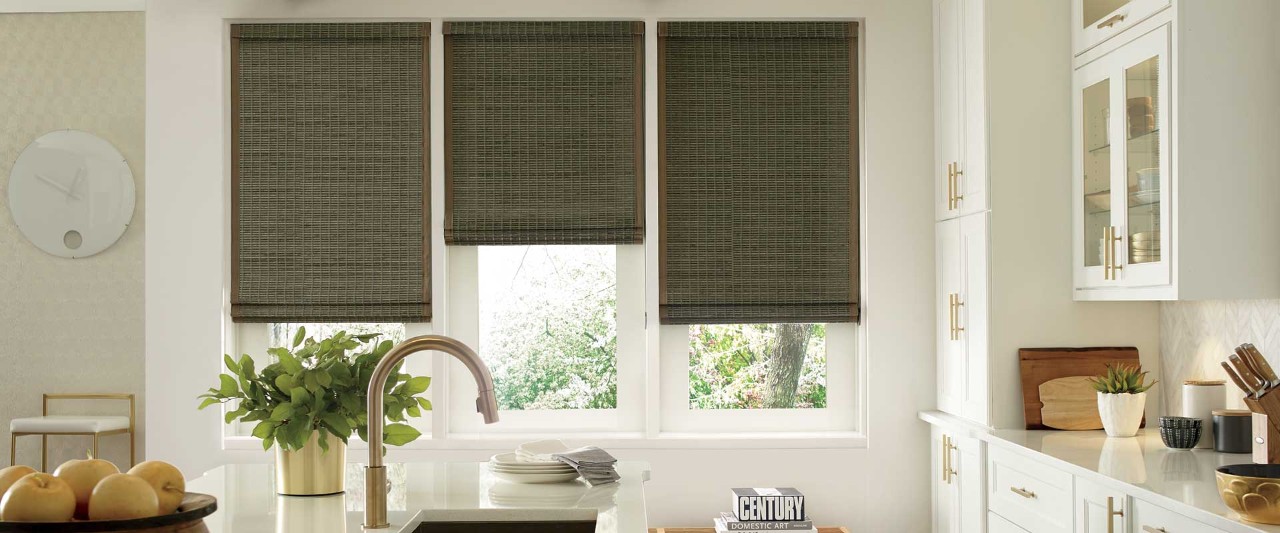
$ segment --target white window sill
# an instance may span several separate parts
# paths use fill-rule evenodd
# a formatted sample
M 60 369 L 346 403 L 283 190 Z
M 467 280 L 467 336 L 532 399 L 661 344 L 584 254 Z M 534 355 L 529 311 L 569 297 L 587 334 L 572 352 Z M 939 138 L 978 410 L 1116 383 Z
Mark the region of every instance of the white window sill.
M 639 433 L 575 433 L 567 432 L 552 434 L 452 434 L 446 439 L 432 439 L 425 437 L 401 447 L 391 447 L 390 450 L 449 450 L 472 451 L 483 450 L 508 451 L 529 440 L 559 438 L 571 445 L 595 445 L 607 449 L 858 449 L 867 448 L 868 438 L 863 433 L 846 431 L 824 432 L 750 432 L 703 434 L 691 433 L 661 433 L 656 437 L 648 438 Z M 247 437 L 225 437 L 223 447 L 227 450 L 263 450 L 260 439 Z M 352 438 L 348 450 L 367 450 L 367 445 L 361 440 Z

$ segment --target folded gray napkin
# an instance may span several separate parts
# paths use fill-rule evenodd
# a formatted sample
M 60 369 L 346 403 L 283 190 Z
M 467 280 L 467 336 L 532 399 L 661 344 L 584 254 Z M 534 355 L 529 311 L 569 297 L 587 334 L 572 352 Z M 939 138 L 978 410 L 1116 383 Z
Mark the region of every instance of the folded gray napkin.
M 554 458 L 574 468 L 592 486 L 616 482 L 621 478 L 615 467 L 617 460 L 607 452 L 597 447 L 589 446 L 552 455 Z

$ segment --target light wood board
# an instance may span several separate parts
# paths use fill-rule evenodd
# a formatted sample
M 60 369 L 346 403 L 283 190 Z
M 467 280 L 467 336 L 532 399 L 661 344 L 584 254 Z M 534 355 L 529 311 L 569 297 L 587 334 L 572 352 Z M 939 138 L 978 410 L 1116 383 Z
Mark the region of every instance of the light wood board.
M 1049 429 L 1042 421 L 1041 410 L 1044 406 L 1041 400 L 1039 386 L 1045 382 L 1060 378 L 1075 376 L 1096 376 L 1104 373 L 1108 364 L 1139 365 L 1139 351 L 1134 347 L 1099 347 L 1095 348 L 1024 348 L 1019 350 L 1025 422 L 1026 429 Z
M 1047 381 L 1039 386 L 1040 399 L 1043 405 L 1041 412 L 1043 424 L 1049 428 L 1065 430 L 1095 430 L 1103 428 L 1097 405 L 1097 396 L 1089 376 L 1072 376 Z

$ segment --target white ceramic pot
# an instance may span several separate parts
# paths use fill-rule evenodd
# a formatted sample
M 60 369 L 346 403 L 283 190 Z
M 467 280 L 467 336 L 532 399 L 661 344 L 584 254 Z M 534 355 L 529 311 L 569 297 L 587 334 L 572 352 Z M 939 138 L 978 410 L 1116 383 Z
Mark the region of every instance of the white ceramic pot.
M 1125 393 L 1117 394 L 1110 394 L 1098 392 L 1097 399 L 1099 414 L 1108 437 L 1134 437 L 1141 423 L 1145 407 L 1146 393 L 1129 394 Z

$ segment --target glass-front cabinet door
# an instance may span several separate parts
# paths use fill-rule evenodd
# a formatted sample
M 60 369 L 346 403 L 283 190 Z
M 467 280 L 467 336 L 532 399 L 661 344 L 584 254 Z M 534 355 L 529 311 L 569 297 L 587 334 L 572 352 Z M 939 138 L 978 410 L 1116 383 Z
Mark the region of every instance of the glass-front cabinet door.
M 1172 0 L 1073 0 L 1073 23 L 1075 27 L 1073 34 L 1075 52 L 1077 55 L 1102 42 L 1169 6 Z
M 1163 286 L 1171 284 L 1169 207 L 1171 177 L 1167 144 L 1168 135 L 1169 33 L 1167 24 L 1077 69 L 1074 82 L 1075 141 L 1074 189 L 1076 216 L 1075 240 L 1075 285 L 1077 289 Z

